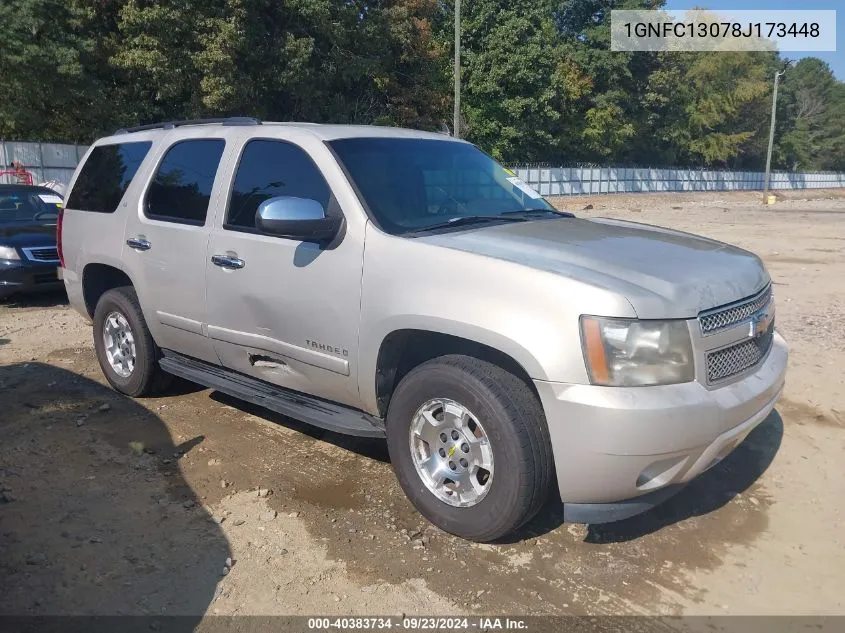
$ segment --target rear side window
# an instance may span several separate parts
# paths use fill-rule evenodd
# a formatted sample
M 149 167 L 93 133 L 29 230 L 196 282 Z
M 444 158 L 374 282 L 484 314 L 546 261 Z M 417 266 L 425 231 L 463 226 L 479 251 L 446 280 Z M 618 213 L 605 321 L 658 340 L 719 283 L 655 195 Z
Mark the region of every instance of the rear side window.
M 66 207 L 74 209 L 103 213 L 113 213 L 116 209 L 152 145 L 149 141 L 98 146 L 94 148 L 82 168 L 67 201 Z
M 192 225 L 204 225 L 206 218 L 212 189 L 225 144 L 223 139 L 193 139 L 179 142 L 170 147 L 164 157 L 147 192 L 145 207 L 145 216 L 154 219 Z
M 316 200 L 327 210 L 331 194 L 329 187 L 322 175 L 309 155 L 301 148 L 288 142 L 272 140 L 252 140 L 246 144 L 239 163 L 230 200 L 225 228 L 246 231 L 254 230 L 257 209 L 262 202 L 272 197 L 289 196 Z

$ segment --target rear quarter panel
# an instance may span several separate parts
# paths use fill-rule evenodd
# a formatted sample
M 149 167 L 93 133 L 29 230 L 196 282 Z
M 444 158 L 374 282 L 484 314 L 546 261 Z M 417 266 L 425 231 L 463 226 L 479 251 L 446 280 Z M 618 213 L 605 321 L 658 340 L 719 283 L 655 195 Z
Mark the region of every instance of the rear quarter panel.
M 82 284 L 85 267 L 92 263 L 109 265 L 128 273 L 123 265 L 124 234 L 128 215 L 129 201 L 137 198 L 142 188 L 143 176 L 147 171 L 157 149 L 157 140 L 152 134 L 133 134 L 131 141 L 152 141 L 153 145 L 124 195 L 116 210 L 112 213 L 93 212 L 65 206 L 62 228 L 62 245 L 65 263 L 63 278 L 71 306 L 90 322 L 90 316 L 84 301 Z M 90 147 L 77 167 L 67 189 L 66 204 L 70 198 L 78 176 L 94 148 L 100 145 L 130 141 L 127 137 L 108 137 L 99 140 Z

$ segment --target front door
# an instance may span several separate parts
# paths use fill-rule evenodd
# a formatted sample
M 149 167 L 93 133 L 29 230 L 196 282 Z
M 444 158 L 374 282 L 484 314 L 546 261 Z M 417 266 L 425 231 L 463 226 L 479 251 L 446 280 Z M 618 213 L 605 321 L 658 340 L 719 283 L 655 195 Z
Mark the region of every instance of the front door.
M 359 403 L 356 370 L 364 226 L 345 231 L 332 245 L 322 245 L 260 233 L 255 224 L 258 204 L 271 197 L 290 196 L 318 201 L 328 213 L 340 213 L 340 205 L 322 170 L 303 146 L 281 139 L 250 139 L 244 144 L 229 192 L 228 205 L 212 230 L 207 257 L 207 301 L 209 318 L 208 333 L 223 364 L 233 370 L 291 389 L 355 406 Z M 323 161 L 331 161 L 330 153 L 321 145 L 312 149 Z

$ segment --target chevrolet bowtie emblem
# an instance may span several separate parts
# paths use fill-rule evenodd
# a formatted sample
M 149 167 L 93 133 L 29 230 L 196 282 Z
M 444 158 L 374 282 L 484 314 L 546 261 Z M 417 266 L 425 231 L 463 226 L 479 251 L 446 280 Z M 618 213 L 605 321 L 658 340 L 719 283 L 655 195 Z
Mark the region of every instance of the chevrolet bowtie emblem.
M 749 334 L 749 338 L 755 338 L 761 336 L 767 332 L 774 317 L 774 311 L 770 309 L 766 309 L 759 312 L 752 317 L 750 321 Z

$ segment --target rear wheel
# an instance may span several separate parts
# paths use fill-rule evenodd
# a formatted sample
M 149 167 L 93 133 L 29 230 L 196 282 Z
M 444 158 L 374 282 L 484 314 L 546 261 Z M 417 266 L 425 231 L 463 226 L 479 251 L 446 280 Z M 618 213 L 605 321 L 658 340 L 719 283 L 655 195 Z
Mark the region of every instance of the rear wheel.
M 421 514 L 443 530 L 476 541 L 496 540 L 519 528 L 537 513 L 547 498 L 553 470 L 550 441 L 542 408 L 535 394 L 523 380 L 498 366 L 472 357 L 454 355 L 437 358 L 416 367 L 402 380 L 391 399 L 387 422 L 388 448 L 400 485 Z
M 97 358 L 107 380 L 119 392 L 132 396 L 147 396 L 162 390 L 169 384 L 171 377 L 160 368 L 158 362 L 161 357 L 160 349 L 156 345 L 147 326 L 134 288 L 126 286 L 106 291 L 98 301 L 93 320 L 94 341 Z

